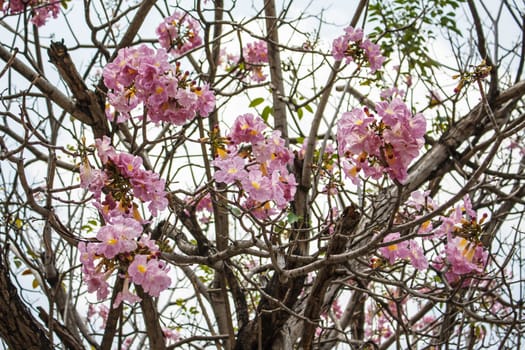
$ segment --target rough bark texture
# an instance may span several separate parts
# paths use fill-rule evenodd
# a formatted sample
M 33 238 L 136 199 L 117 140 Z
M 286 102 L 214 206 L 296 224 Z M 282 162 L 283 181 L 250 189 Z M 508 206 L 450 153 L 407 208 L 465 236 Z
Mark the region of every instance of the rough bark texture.
M 336 271 L 337 265 L 333 264 L 320 269 L 314 281 L 306 302 L 306 308 L 304 314 L 306 318 L 303 327 L 302 337 L 300 346 L 304 349 L 311 349 L 313 345 L 315 330 L 319 322 L 318 318 L 321 313 L 323 307 L 331 307 L 325 304 L 325 296 L 331 282 L 336 276 Z M 327 249 L 327 257 L 333 254 L 338 254 L 344 252 L 350 236 L 354 231 L 359 220 L 360 216 L 355 207 L 353 205 L 346 208 L 338 224 L 333 233 Z
M 150 344 L 150 349 L 155 350 L 161 350 L 165 349 L 165 340 L 159 320 L 158 312 L 152 297 L 144 292 L 141 286 L 136 285 L 137 293 L 142 299 L 141 306 L 144 316 L 146 331 Z
M 69 54 L 66 46 L 61 42 L 52 42 L 48 50 L 48 54 L 51 62 L 55 65 L 60 75 L 64 80 L 71 91 L 76 100 L 76 107 L 90 117 L 90 125 L 93 130 L 95 138 L 100 138 L 105 135 L 109 135 L 109 130 L 108 121 L 104 111 L 105 96 L 94 93 L 88 89 L 84 81 L 78 72 Z
M 12 283 L 9 277 L 9 269 L 6 261 L 0 251 L 0 313 L 3 317 L 0 317 L 0 334 L 3 340 L 7 345 L 9 349 L 26 349 L 30 350 L 37 349 L 52 349 L 52 345 L 43 327 L 33 316 L 20 297 L 16 288 Z

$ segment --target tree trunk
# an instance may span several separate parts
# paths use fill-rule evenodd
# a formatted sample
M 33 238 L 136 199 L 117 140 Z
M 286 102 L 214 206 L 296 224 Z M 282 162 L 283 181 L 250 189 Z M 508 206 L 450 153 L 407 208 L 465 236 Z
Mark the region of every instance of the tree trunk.
M 37 321 L 23 302 L 18 294 L 18 291 L 9 278 L 9 269 L 1 251 L 0 254 L 0 313 L 3 317 L 0 317 L 0 335 L 9 349 L 25 349 L 29 350 L 36 349 L 52 349 L 52 345 L 43 326 Z

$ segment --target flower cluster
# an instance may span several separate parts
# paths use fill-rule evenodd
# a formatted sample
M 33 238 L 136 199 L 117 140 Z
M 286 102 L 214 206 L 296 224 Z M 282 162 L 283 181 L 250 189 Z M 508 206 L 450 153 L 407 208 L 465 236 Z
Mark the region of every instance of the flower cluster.
M 252 43 L 248 43 L 243 49 L 243 53 L 245 65 L 245 69 L 252 72 L 251 79 L 256 82 L 261 82 L 266 81 L 267 75 L 263 74 L 262 67 L 268 63 L 267 45 L 266 42 L 261 40 Z
M 421 114 L 412 115 L 407 106 L 398 96 L 390 100 L 377 103 L 375 108 L 377 116 L 373 115 L 367 108 L 356 108 L 349 112 L 344 112 L 338 124 L 337 136 L 338 146 L 338 153 L 341 158 L 345 174 L 355 182 L 358 182 L 358 174 L 362 170 L 365 175 L 378 180 L 386 171 L 392 179 L 402 182 L 406 179 L 408 165 L 419 153 L 419 149 L 423 146 L 426 127 L 426 121 Z
M 487 217 L 484 214 L 478 222 L 476 211 L 473 210 L 470 199 L 467 194 L 463 199 L 463 205 L 457 205 L 448 215 L 440 216 L 440 224 L 435 228 L 433 232 L 436 237 L 446 237 L 446 242 L 444 250 L 434 263 L 434 267 L 443 272 L 445 277 L 449 283 L 455 284 L 462 280 L 464 284 L 468 284 L 470 279 L 465 277 L 482 274 L 488 262 L 488 252 L 479 241 L 482 230 L 481 226 Z
M 44 25 L 50 17 L 56 18 L 60 12 L 61 1 L 51 0 L 12 0 L 8 1 L 0 1 L 0 8 L 4 13 L 5 15 L 18 14 L 23 12 L 30 7 L 32 15 L 31 22 L 37 26 L 40 27 Z
M 156 29 L 160 45 L 168 52 L 175 55 L 177 57 L 182 55 L 188 51 L 202 44 L 202 39 L 199 35 L 199 25 L 197 21 L 187 14 L 179 12 L 175 12 L 174 14 L 164 19 L 164 20 Z
M 93 194 L 96 201 L 95 204 L 106 219 L 117 216 L 133 217 L 137 219 L 139 215 L 136 209 L 137 207 L 133 200 L 137 198 L 142 202 L 147 202 L 151 214 L 156 216 L 158 211 L 167 208 L 167 201 L 165 189 L 165 180 L 160 178 L 159 175 L 149 170 L 144 170 L 142 166 L 142 158 L 123 152 L 118 153 L 111 145 L 109 137 L 105 136 L 101 139 L 96 139 L 96 146 L 98 154 L 104 166 L 103 170 L 97 169 L 92 169 L 88 161 L 84 158 L 80 171 L 81 187 L 90 190 Z
M 242 58 L 235 54 L 227 53 L 225 51 L 221 52 L 222 62 L 224 64 L 226 71 L 233 73 L 234 71 L 237 77 L 244 80 L 249 76 L 249 79 L 257 83 L 264 82 L 267 78 L 267 74 L 263 73 L 263 68 L 268 64 L 267 42 L 261 40 L 259 41 L 251 42 L 242 48 Z
M 366 304 L 365 317 L 365 325 L 364 329 L 365 333 L 365 339 L 372 342 L 376 344 L 380 344 L 390 337 L 395 332 L 392 328 L 392 321 L 387 311 L 383 311 L 376 303 L 371 302 Z M 390 306 L 388 310 L 391 310 Z
M 263 120 L 250 114 L 245 114 L 237 118 L 228 136 L 229 142 L 226 150 L 221 150 L 213 162 L 217 170 L 214 175 L 215 180 L 227 184 L 234 184 L 242 190 L 241 195 L 244 199 L 243 206 L 259 218 L 263 218 L 272 215 L 285 208 L 294 196 L 297 184 L 294 175 L 289 173 L 287 166 L 293 161 L 293 154 L 285 145 L 279 131 L 274 131 L 268 134 L 263 133 L 268 128 Z
M 406 240 L 383 247 L 379 248 L 379 252 L 388 260 L 390 264 L 394 264 L 396 259 L 409 259 L 413 266 L 420 271 L 424 270 L 428 268 L 428 262 L 420 245 L 414 240 Z M 397 240 L 400 238 L 400 234 L 397 231 L 386 236 L 383 242 L 389 242 Z
M 145 292 L 157 297 L 161 291 L 169 287 L 171 280 L 167 274 L 168 269 L 158 258 L 160 254 L 159 248 L 155 242 L 143 234 L 143 223 L 147 222 L 141 218 L 135 198 L 148 204 L 149 211 L 155 216 L 168 205 L 165 189 L 165 181 L 154 172 L 142 169 L 142 158 L 126 153 L 118 153 L 112 146 L 108 137 L 96 140 L 96 148 L 104 169 L 93 169 L 85 157 L 80 170 L 81 187 L 92 191 L 95 203 L 106 224 L 100 228 L 96 236 L 97 242 L 81 242 L 78 246 L 81 256 L 83 278 L 88 287 L 88 292 L 97 292 L 97 300 L 105 299 L 108 295 L 108 279 L 116 269 L 125 276 L 124 287 L 117 296 L 114 306 L 118 306 L 123 299 L 129 302 L 140 301 L 140 298 L 129 291 L 129 282 L 142 286 Z
M 204 118 L 215 108 L 215 97 L 208 85 L 198 86 L 196 82 L 190 79 L 190 73 L 182 71 L 179 63 L 173 65 L 169 64 L 167 52 L 163 49 L 155 50 L 144 45 L 134 48 L 124 48 L 119 51 L 116 59 L 104 67 L 103 73 L 104 81 L 109 90 L 108 96 L 110 105 L 107 110 L 108 118 L 117 122 L 123 122 L 131 117 L 130 112 L 142 104 L 144 111 L 148 118 L 154 122 L 169 122 L 179 126 L 191 120 L 198 114 Z
M 488 253 L 480 242 L 480 237 L 482 233 L 482 225 L 488 215 L 483 215 L 478 222 L 476 211 L 472 207 L 470 199 L 467 194 L 463 199 L 463 203 L 449 210 L 445 215 L 441 215 L 433 222 L 429 220 L 421 224 L 417 231 L 419 237 L 424 240 L 430 239 L 443 240 L 444 248 L 433 260 L 433 268 L 443 274 L 448 283 L 455 284 L 462 282 L 464 286 L 471 282 L 471 277 L 483 274 L 488 261 Z M 408 240 L 402 240 L 399 232 L 388 234 L 384 239 L 382 243 L 395 242 L 379 248 L 379 252 L 391 265 L 398 259 L 409 259 L 412 265 L 419 270 L 426 270 L 429 264 L 420 245 L 414 239 Z M 427 192 L 415 191 L 407 202 L 401 216 L 405 218 L 418 219 L 420 214 L 433 211 L 437 206 Z
M 345 34 L 335 39 L 332 45 L 332 54 L 335 60 L 341 60 L 345 59 L 345 63 L 349 63 L 353 61 L 360 64 L 366 60 L 370 67 L 370 72 L 373 73 L 380 69 L 385 59 L 381 54 L 379 45 L 373 43 L 368 39 L 363 39 L 364 35 L 362 29 L 358 28 L 356 29 L 350 26 L 345 29 Z

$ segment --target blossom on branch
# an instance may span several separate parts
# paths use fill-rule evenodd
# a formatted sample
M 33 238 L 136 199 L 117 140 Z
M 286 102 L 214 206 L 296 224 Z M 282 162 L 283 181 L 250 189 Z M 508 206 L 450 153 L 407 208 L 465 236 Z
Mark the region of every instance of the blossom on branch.
M 256 82 L 262 82 L 266 80 L 267 76 L 266 74 L 263 74 L 262 69 L 268 62 L 267 45 L 265 41 L 260 40 L 252 43 L 248 43 L 243 49 L 244 63 L 246 69 L 252 72 L 251 79 Z
M 80 169 L 81 187 L 89 190 L 94 193 L 94 203 L 107 223 L 99 229 L 96 236 L 97 242 L 82 242 L 78 245 L 84 280 L 88 286 L 88 292 L 97 292 L 97 299 L 102 300 L 108 296 L 108 278 L 116 270 L 125 273 L 124 289 L 119 292 L 113 306 L 117 307 L 123 300 L 132 303 L 142 300 L 128 290 L 130 282 L 143 286 L 145 292 L 153 296 L 158 296 L 162 290 L 168 288 L 171 282 L 164 264 L 159 259 L 160 249 L 150 236 L 144 234 L 143 224 L 147 222 L 140 217 L 135 199 L 148 203 L 148 208 L 153 216 L 157 216 L 159 211 L 164 210 L 168 203 L 165 187 L 165 180 L 150 170 L 144 170 L 142 158 L 125 152 L 117 152 L 111 144 L 111 140 L 107 136 L 96 140 L 95 145 L 104 169 L 96 170 L 92 169 L 85 154 Z
M 285 208 L 293 198 L 297 185 L 294 175 L 290 173 L 287 167 L 292 163 L 294 157 L 291 151 L 286 147 L 280 131 L 276 130 L 268 134 L 264 132 L 267 127 L 262 118 L 248 114 L 238 116 L 227 138 L 228 142 L 228 152 L 222 152 L 211 162 L 217 169 L 213 176 L 216 181 L 235 186 L 242 190 L 241 195 L 243 199 L 242 206 L 258 218 L 264 218 L 272 215 Z
M 57 18 L 59 13 L 60 13 L 61 1 L 53 0 L 11 0 L 9 1 L 0 1 L 0 10 L 6 15 L 15 15 L 23 12 L 30 7 L 32 15 L 31 22 L 38 27 L 44 26 L 50 17 Z
M 345 28 L 345 34 L 335 39 L 334 40 L 332 46 L 332 55 L 336 60 L 340 61 L 344 59 L 346 64 L 353 62 L 355 62 L 359 65 L 366 61 L 367 61 L 370 68 L 370 73 L 372 74 L 382 67 L 385 57 L 382 56 L 379 45 L 373 43 L 368 39 L 363 40 L 364 35 L 362 29 L 355 29 L 351 26 Z
M 200 46 L 202 43 L 202 39 L 199 35 L 199 23 L 188 14 L 179 12 L 175 12 L 172 16 L 166 17 L 162 23 L 157 27 L 156 31 L 160 44 L 167 52 L 172 54 L 177 57 L 180 56 L 194 48 Z
M 343 169 L 347 177 L 351 178 L 353 182 L 358 182 L 357 177 L 361 169 L 365 176 L 379 179 L 383 173 L 387 173 L 392 179 L 402 182 L 407 178 L 407 170 L 410 162 L 418 156 L 420 150 L 424 143 L 424 136 L 426 129 L 426 121 L 421 114 L 412 115 L 408 108 L 402 100 L 396 97 L 389 101 L 378 102 L 375 107 L 378 116 L 373 115 L 367 108 L 356 108 L 349 112 L 344 112 L 338 123 L 337 135 L 338 151 L 343 163 Z
M 106 112 L 110 121 L 123 122 L 131 118 L 131 112 L 140 105 L 144 107 L 147 117 L 155 123 L 166 122 L 181 125 L 193 119 L 198 115 L 205 118 L 215 108 L 215 96 L 206 83 L 199 87 L 196 81 L 190 79 L 190 73 L 181 70 L 180 63 L 170 64 L 167 53 L 163 48 L 154 50 L 145 45 L 141 45 L 136 48 L 124 48 L 119 51 L 117 56 L 113 61 L 106 65 L 103 72 L 104 82 L 109 89 L 108 96 L 109 105 Z
M 397 259 L 409 259 L 415 268 L 421 271 L 428 268 L 428 262 L 420 245 L 415 240 L 405 240 L 379 248 L 379 252 L 388 260 L 390 264 L 394 264 Z M 400 239 L 400 234 L 396 232 L 388 235 L 384 238 L 383 243 L 388 242 L 395 241 Z

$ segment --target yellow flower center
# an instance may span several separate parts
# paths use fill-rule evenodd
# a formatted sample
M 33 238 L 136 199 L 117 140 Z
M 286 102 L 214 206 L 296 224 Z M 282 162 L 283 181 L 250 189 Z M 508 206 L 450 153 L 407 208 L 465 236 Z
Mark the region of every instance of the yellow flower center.
M 395 244 L 387 246 L 387 249 L 390 251 L 396 251 L 398 249 L 397 244 Z

